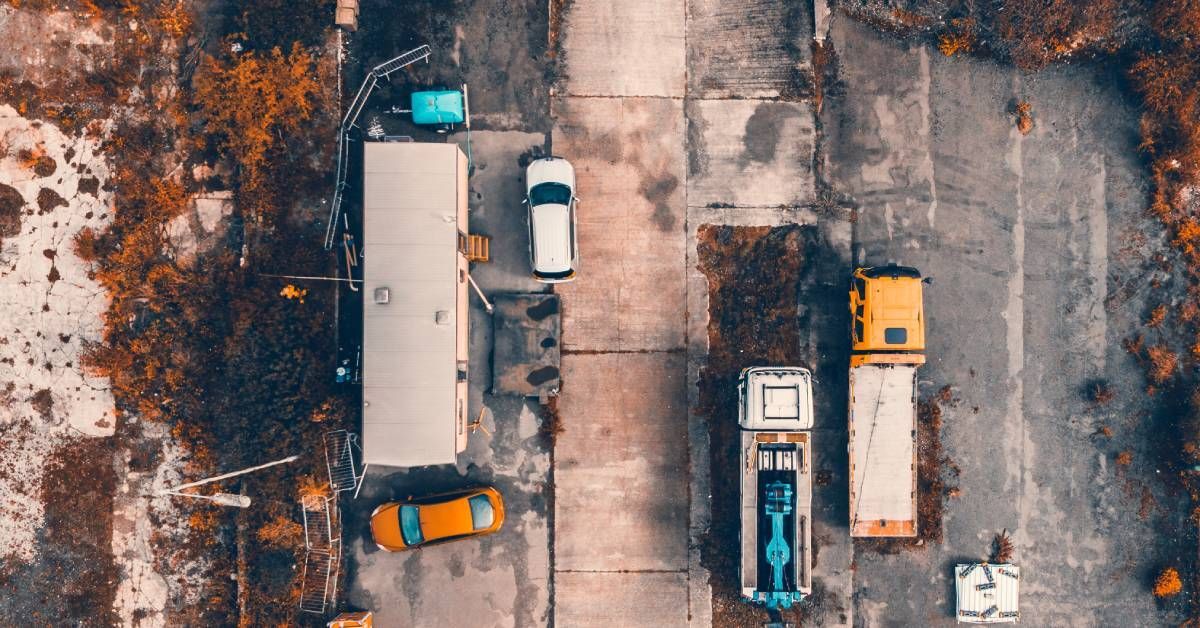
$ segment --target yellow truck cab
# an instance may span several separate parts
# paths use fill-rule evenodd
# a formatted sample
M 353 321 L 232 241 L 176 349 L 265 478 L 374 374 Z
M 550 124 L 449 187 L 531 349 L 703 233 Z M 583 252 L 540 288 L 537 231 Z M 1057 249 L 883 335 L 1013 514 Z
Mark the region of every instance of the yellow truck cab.
M 852 350 L 855 354 L 862 352 L 921 352 L 925 348 L 922 281 L 921 273 L 914 268 L 892 265 L 856 269 L 853 275 L 850 302 L 852 317 Z
M 926 361 L 923 353 L 925 346 L 921 275 L 917 269 L 892 264 L 885 266 L 855 269 L 851 279 L 852 351 L 849 373 L 849 421 L 848 428 L 850 528 L 852 537 L 916 537 L 918 532 L 917 483 L 917 368 Z

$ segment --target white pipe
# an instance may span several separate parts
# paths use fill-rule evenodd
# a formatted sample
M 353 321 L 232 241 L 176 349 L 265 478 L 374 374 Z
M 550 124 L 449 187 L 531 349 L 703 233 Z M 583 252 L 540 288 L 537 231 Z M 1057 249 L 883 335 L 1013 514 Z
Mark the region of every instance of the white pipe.
M 479 287 L 474 281 L 471 275 L 467 272 L 467 277 L 470 284 L 478 295 L 485 307 L 486 312 L 490 314 L 493 313 L 493 306 L 487 299 Z
M 167 494 L 177 492 L 183 489 L 190 488 L 242 475 L 273 466 L 288 463 L 299 459 L 300 455 L 296 455 L 282 459 L 233 472 L 220 475 L 162 490 L 159 494 Z
M 358 485 L 355 490 L 354 494 L 353 499 L 357 499 L 362 486 L 365 482 L 365 476 L 370 463 L 364 463 L 362 470 L 362 474 L 359 479 Z
M 361 283 L 363 280 L 353 279 L 328 277 L 283 275 L 264 273 L 259 273 L 260 276 L 279 278 L 303 280 L 343 281 L 341 282 Z

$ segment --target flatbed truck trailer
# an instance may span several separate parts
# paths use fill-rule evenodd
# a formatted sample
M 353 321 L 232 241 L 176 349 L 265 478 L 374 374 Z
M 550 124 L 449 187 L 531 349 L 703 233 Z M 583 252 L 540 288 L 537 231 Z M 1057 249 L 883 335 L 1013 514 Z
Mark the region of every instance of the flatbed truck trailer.
M 852 319 L 852 351 L 849 374 L 849 484 L 850 528 L 852 537 L 914 537 L 918 534 L 917 437 L 917 368 L 926 361 L 923 352 L 925 348 L 921 274 L 916 269 L 893 265 L 857 269 L 853 275 L 850 296 Z
M 739 384 L 740 467 L 741 557 L 739 573 L 742 597 L 772 608 L 788 608 L 811 593 L 812 398 L 811 375 L 808 370 L 796 367 L 754 367 L 742 372 Z

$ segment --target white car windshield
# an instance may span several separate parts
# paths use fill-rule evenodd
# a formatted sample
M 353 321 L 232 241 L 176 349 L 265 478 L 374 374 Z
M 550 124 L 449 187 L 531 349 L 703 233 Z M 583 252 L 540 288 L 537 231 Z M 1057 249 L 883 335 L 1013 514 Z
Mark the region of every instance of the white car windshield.
M 568 205 L 571 199 L 571 191 L 569 187 L 560 183 L 548 182 L 536 185 L 530 191 L 530 203 L 535 206 L 545 204 L 551 204 Z

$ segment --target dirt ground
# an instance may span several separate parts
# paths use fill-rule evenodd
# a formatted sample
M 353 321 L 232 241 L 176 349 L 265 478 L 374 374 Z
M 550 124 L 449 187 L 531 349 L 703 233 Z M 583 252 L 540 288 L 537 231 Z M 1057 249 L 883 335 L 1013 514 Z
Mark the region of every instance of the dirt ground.
M 111 439 L 103 438 L 64 443 L 54 450 L 46 462 L 41 494 L 45 509 L 45 522 L 37 541 L 38 560 L 14 566 L 0 572 L 0 588 L 7 592 L 0 609 L 4 616 L 28 618 L 35 625 L 49 625 L 64 618 L 93 618 L 98 624 L 114 625 L 120 622 L 113 606 L 117 581 L 121 576 L 111 550 L 113 497 L 117 484 Z

